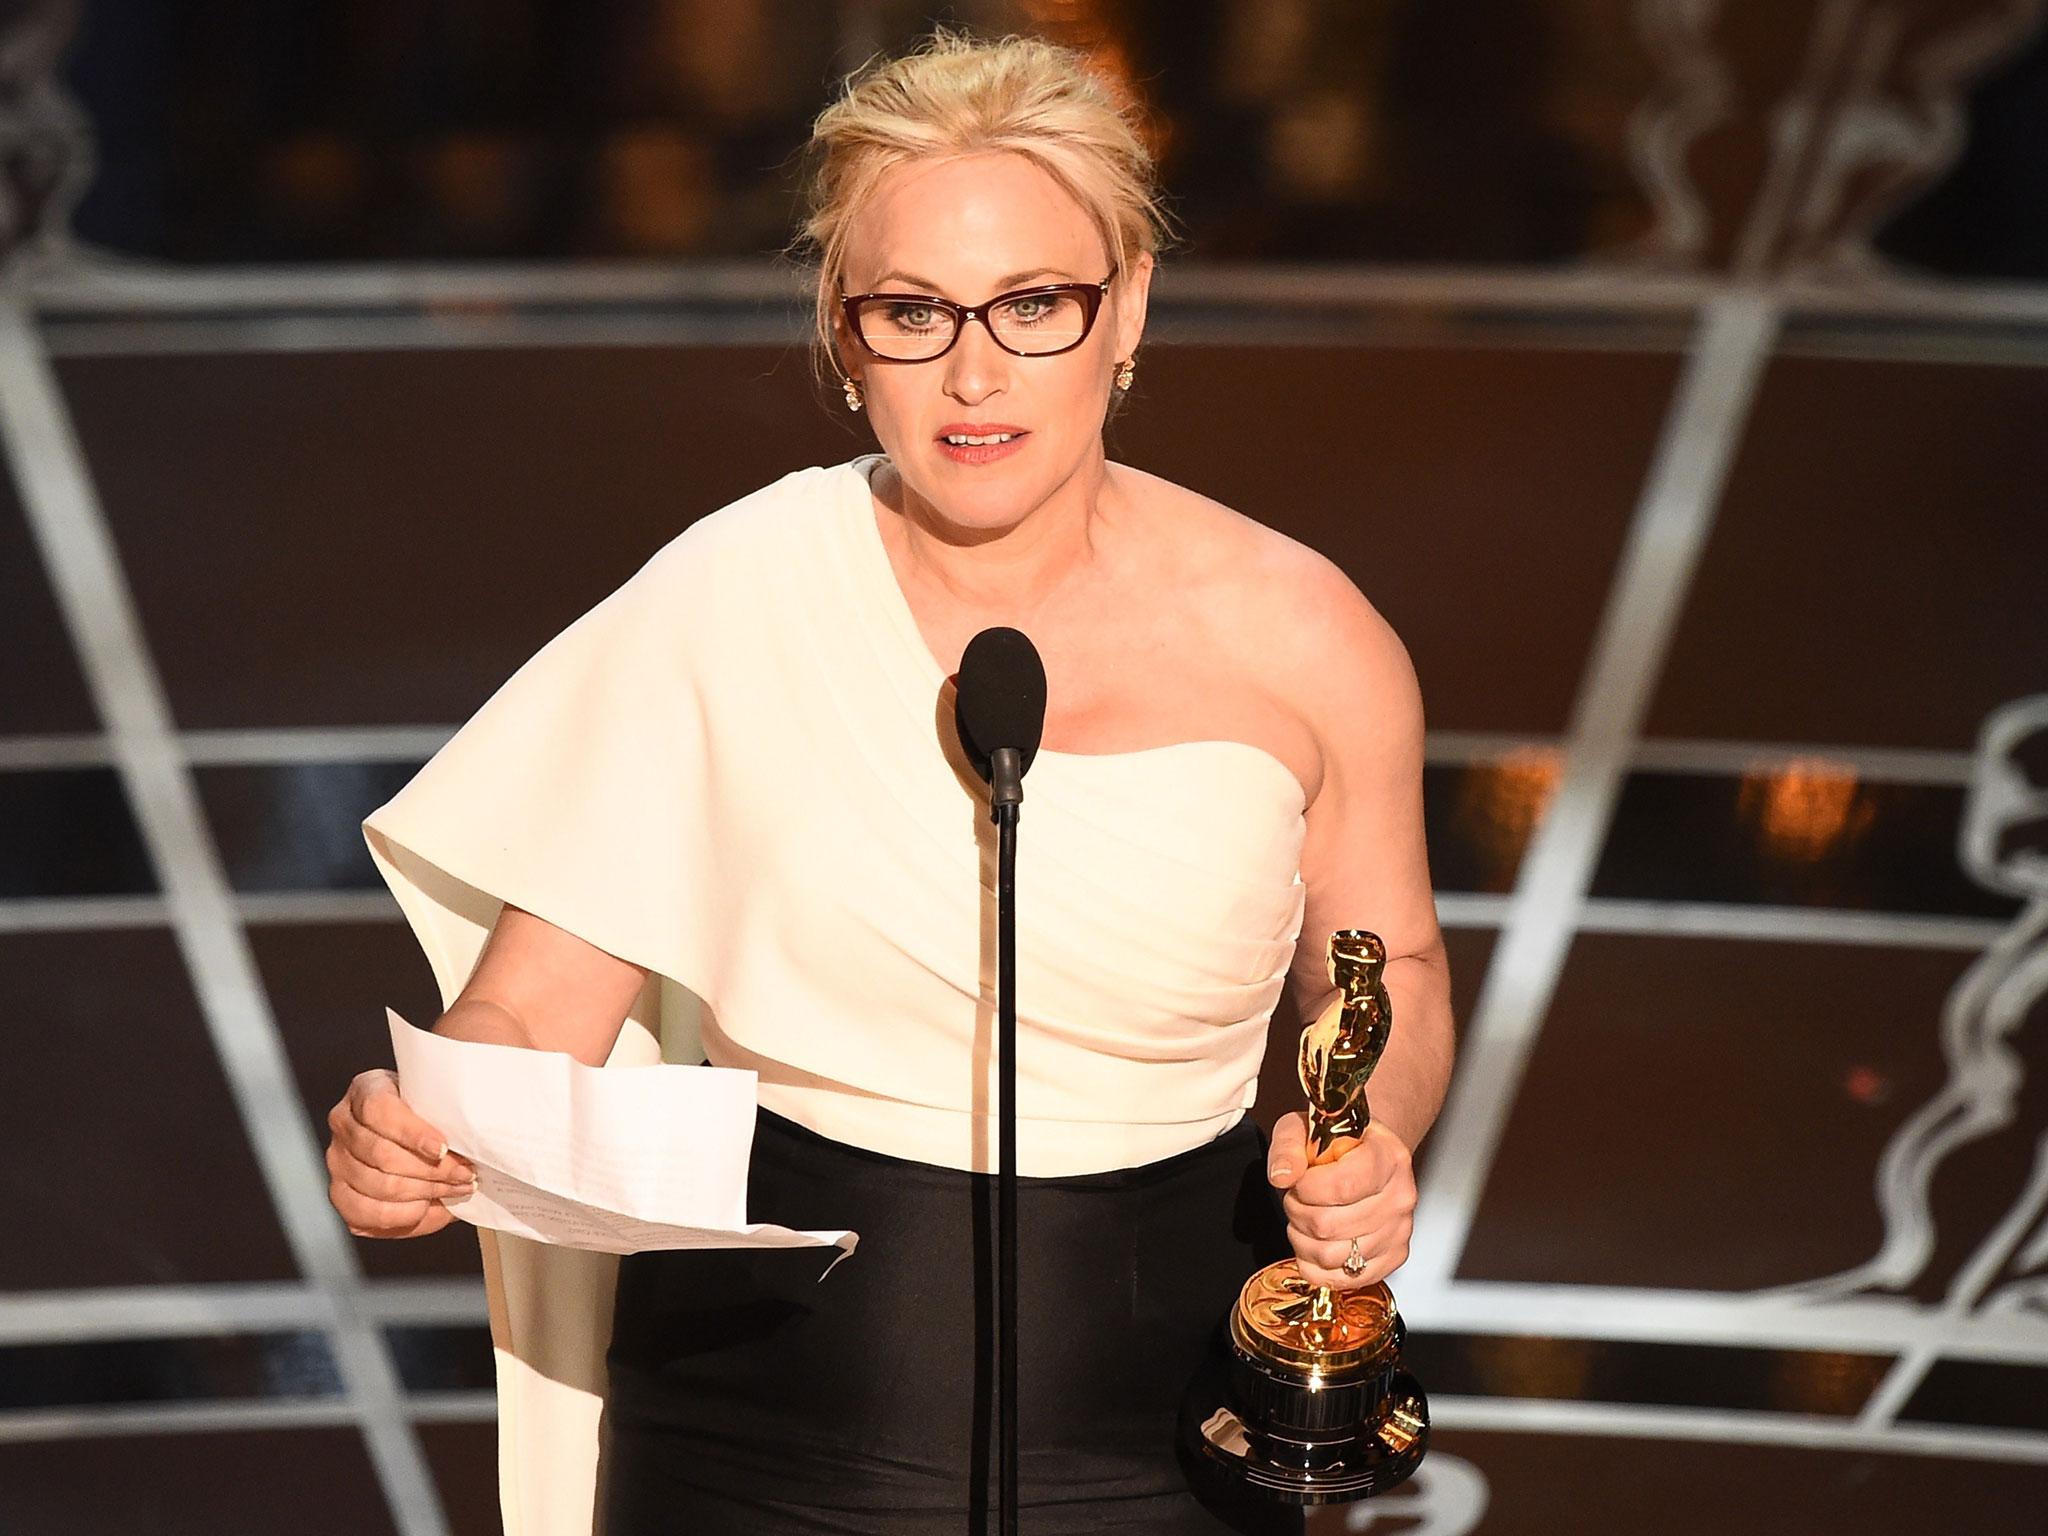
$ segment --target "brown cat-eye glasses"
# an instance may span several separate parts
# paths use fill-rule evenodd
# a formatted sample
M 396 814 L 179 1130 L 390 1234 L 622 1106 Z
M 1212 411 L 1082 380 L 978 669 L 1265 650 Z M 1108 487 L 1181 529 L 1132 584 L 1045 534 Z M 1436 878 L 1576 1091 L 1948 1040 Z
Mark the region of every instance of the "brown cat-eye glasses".
M 1047 284 L 1009 291 L 971 307 L 930 295 L 882 292 L 842 296 L 841 304 L 849 329 L 869 354 L 884 361 L 919 362 L 941 357 L 955 345 L 967 320 L 980 320 L 998 345 L 1014 355 L 1032 357 L 1057 355 L 1079 346 L 1089 335 L 1115 272 L 1096 283 Z

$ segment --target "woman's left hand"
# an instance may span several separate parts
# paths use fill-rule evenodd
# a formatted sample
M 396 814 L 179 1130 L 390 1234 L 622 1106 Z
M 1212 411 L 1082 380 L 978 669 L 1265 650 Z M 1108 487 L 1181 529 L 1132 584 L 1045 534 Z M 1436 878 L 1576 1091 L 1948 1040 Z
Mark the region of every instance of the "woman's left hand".
M 1397 1135 L 1375 1121 L 1356 1144 L 1330 1163 L 1307 1167 L 1307 1114 L 1298 1110 L 1281 1118 L 1275 1125 L 1268 1156 L 1269 1182 L 1282 1191 L 1289 1238 L 1305 1280 L 1335 1290 L 1353 1290 L 1382 1281 L 1407 1259 L 1417 1196 L 1410 1150 Z M 1355 1237 L 1365 1264 L 1357 1275 L 1346 1274 L 1342 1267 Z

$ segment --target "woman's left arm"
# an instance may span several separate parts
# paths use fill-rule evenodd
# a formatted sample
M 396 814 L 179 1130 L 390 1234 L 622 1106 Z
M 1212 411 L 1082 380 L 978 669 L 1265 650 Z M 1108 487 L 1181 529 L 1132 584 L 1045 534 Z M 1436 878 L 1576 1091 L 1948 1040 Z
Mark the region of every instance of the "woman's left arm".
M 1314 1019 L 1337 995 L 1326 970 L 1326 942 L 1336 929 L 1365 928 L 1381 936 L 1388 956 L 1384 977 L 1393 1012 L 1390 1039 L 1367 1089 L 1372 1125 L 1360 1145 L 1328 1165 L 1305 1170 L 1305 1118 L 1292 1112 L 1277 1123 L 1268 1165 L 1274 1185 L 1284 1189 L 1291 1241 L 1310 1281 L 1350 1289 L 1382 1279 L 1406 1260 L 1415 1202 L 1411 1155 L 1443 1105 L 1454 1052 L 1448 971 L 1430 883 L 1422 811 L 1424 711 L 1412 662 L 1395 632 L 1343 574 L 1330 566 L 1326 580 L 1313 583 L 1301 632 L 1311 640 L 1322 664 L 1295 666 L 1296 703 L 1317 739 L 1323 772 L 1308 814 L 1302 864 L 1307 909 L 1288 985 L 1302 1019 Z M 1351 1277 L 1340 1270 L 1354 1237 L 1367 1264 Z

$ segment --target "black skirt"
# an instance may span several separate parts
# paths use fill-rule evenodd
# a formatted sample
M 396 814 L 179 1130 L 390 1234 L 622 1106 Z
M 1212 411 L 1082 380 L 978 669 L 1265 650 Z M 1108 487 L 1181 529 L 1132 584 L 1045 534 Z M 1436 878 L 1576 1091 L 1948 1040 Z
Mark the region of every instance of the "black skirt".
M 858 1150 L 762 1110 L 750 1160 L 749 1218 L 804 1229 L 852 1227 L 859 1247 L 820 1282 L 830 1249 L 645 1252 L 621 1260 L 599 1474 L 601 1536 L 794 1536 L 829 1532 L 887 1536 L 978 1536 L 995 1531 L 994 1346 L 994 1178 Z M 1023 1536 L 1300 1533 L 1300 1511 L 1235 1495 L 1179 1449 L 1179 1418 L 1221 1379 L 1226 1311 L 1251 1271 L 1289 1252 L 1278 1197 L 1264 1179 L 1265 1135 L 1248 1118 L 1204 1146 L 1138 1167 L 1082 1176 L 1019 1179 L 1019 1504 Z

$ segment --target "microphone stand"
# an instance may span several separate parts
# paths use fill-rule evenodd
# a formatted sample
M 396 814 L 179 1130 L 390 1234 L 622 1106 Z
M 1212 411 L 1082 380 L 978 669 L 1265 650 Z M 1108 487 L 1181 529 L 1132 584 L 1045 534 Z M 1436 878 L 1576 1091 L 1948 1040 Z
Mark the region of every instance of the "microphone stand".
M 1016 832 L 1021 796 L 1022 759 L 1016 748 L 1001 748 L 991 755 L 991 814 L 997 828 L 998 1171 L 996 1195 L 998 1315 L 997 1319 L 999 1471 L 999 1536 L 1018 1536 L 1017 1313 L 1015 896 L 1014 891 Z

